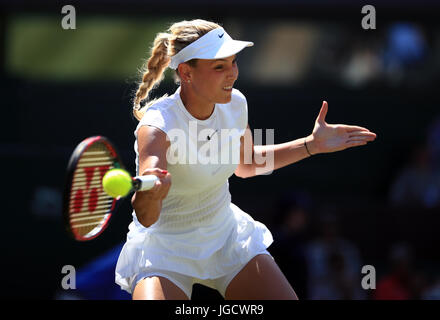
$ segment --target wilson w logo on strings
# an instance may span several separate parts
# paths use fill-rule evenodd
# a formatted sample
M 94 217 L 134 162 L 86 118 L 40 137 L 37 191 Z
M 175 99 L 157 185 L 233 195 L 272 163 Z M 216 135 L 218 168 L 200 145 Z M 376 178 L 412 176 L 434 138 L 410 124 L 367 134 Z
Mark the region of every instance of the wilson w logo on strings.
M 108 164 L 103 166 L 98 166 L 84 167 L 79 169 L 75 172 L 74 181 L 72 188 L 73 206 L 69 209 L 74 213 L 80 213 L 85 211 L 94 212 L 98 208 L 100 195 L 103 193 L 102 186 L 102 179 L 105 173 L 111 168 Z M 103 198 L 109 198 L 104 196 Z

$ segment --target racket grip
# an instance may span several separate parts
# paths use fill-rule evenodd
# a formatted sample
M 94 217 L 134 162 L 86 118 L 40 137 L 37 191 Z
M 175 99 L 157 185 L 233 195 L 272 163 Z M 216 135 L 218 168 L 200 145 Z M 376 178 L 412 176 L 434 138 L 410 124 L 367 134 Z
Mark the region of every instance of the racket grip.
M 146 175 L 142 176 L 137 176 L 133 178 L 133 187 L 135 191 L 143 191 L 150 190 L 155 184 L 155 183 L 158 179 L 158 177 L 154 175 Z

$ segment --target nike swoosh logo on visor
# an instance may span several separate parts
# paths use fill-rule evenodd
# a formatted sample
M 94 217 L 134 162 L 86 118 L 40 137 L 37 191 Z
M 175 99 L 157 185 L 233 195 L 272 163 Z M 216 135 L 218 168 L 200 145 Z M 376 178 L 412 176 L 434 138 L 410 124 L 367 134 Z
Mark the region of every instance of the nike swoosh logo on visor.
M 220 38 L 222 38 L 224 34 L 224 33 L 220 35 L 217 36 Z

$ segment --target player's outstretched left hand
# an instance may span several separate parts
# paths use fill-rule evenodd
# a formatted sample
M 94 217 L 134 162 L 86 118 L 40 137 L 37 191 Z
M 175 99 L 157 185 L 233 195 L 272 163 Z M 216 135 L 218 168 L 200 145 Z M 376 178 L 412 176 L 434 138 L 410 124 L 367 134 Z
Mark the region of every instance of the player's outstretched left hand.
M 328 110 L 328 104 L 324 100 L 321 109 L 316 119 L 313 132 L 307 139 L 307 144 L 309 149 L 312 154 L 327 153 L 339 151 L 352 147 L 364 145 L 376 139 L 376 134 L 363 127 L 343 124 L 328 124 L 325 120 Z

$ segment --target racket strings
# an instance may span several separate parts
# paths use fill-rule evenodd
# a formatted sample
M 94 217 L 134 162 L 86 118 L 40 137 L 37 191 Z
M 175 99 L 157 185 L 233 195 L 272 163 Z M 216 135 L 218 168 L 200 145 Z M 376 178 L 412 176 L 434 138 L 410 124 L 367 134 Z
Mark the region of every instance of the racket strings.
M 114 199 L 108 196 L 104 191 L 102 187 L 102 179 L 104 175 L 108 170 L 113 168 L 114 159 L 111 152 L 105 144 L 100 141 L 89 146 L 82 154 L 78 162 L 73 176 L 70 195 L 69 208 L 69 214 L 71 227 L 76 235 L 83 238 L 92 237 L 101 230 L 104 225 L 111 215 L 111 211 L 114 204 Z

